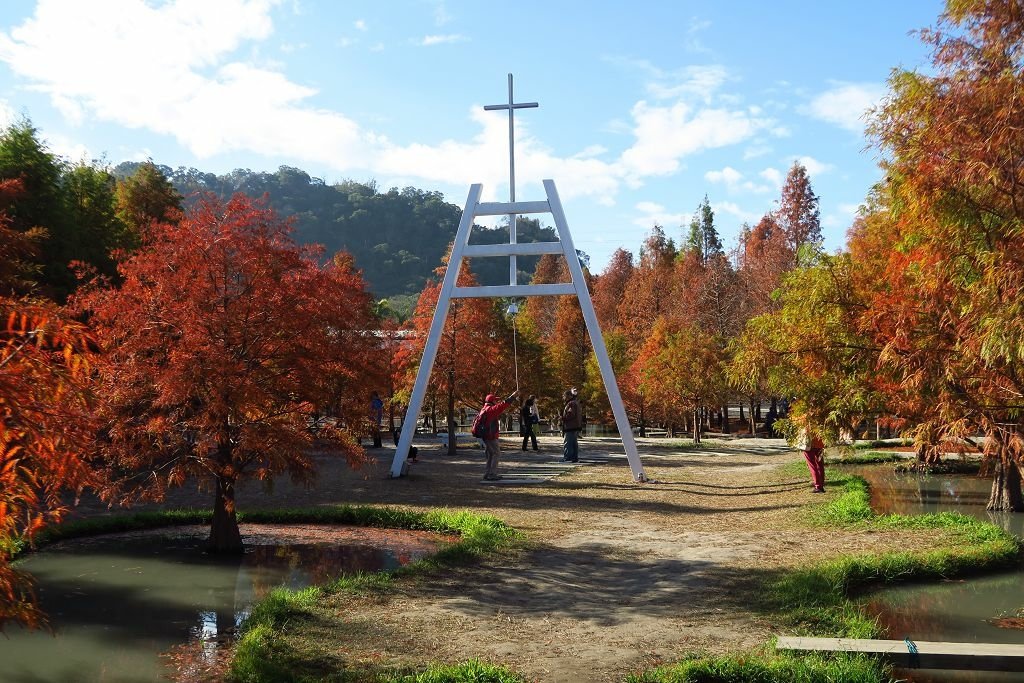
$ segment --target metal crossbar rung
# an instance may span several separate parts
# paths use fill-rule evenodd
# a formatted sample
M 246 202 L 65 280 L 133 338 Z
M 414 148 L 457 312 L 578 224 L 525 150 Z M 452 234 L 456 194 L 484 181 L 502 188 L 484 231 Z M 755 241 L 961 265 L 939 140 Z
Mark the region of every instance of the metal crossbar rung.
M 456 298 L 524 297 L 533 296 L 576 295 L 576 289 L 572 283 L 559 283 L 555 284 L 521 285 L 484 286 L 470 287 L 457 287 L 452 290 L 451 297 Z
M 529 201 L 527 202 L 509 202 L 505 203 L 493 202 L 482 202 L 478 203 L 473 211 L 474 216 L 483 216 L 517 214 L 551 213 L 551 208 L 548 201 Z
M 535 242 L 511 244 L 507 243 L 482 245 L 470 245 L 464 248 L 464 256 L 469 257 L 488 257 L 518 255 L 526 256 L 550 254 L 564 254 L 563 248 L 560 242 Z

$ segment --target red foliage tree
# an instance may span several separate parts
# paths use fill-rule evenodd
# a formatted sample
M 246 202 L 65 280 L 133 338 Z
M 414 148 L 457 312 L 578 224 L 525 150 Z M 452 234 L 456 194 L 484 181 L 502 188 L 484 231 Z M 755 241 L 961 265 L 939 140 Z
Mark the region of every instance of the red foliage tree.
M 503 328 L 494 300 L 483 298 L 452 299 L 429 382 L 428 401 L 442 400 L 449 433 L 455 433 L 457 407 L 463 405 L 478 410 L 487 394 L 509 386 L 508 365 L 503 362 L 504 335 L 498 333 Z M 416 309 L 410 322 L 416 333 L 411 343 L 400 347 L 396 359 L 397 364 L 404 369 L 404 389 L 410 394 L 420 364 L 439 297 L 446 265 L 435 270 L 439 281 L 428 282 L 418 300 Z M 460 287 L 470 287 L 478 284 L 465 262 L 460 271 L 457 283 Z M 457 439 L 449 439 L 449 453 L 454 454 Z
M 30 542 L 35 534 L 47 525 L 59 522 L 68 509 L 62 494 L 68 491 L 80 492 L 95 479 L 85 453 L 92 437 L 88 386 L 89 362 L 92 356 L 90 334 L 81 324 L 68 320 L 54 304 L 0 297 L 0 627 L 11 619 L 34 627 L 43 616 L 38 612 L 28 576 L 10 567 L 11 555 L 21 543 Z
M 813 244 L 821 241 L 819 199 L 812 189 L 806 168 L 798 162 L 794 162 L 784 184 L 775 217 L 785 236 L 787 246 L 794 259 L 790 266 L 797 265 L 801 247 L 806 244 Z
M 611 332 L 621 327 L 618 308 L 627 285 L 634 272 L 633 256 L 629 251 L 619 248 L 614 252 L 608 265 L 602 273 L 594 279 L 592 298 L 595 309 L 601 328 L 605 332 Z
M 105 429 L 97 453 L 112 473 L 103 497 L 116 502 L 162 498 L 167 487 L 195 478 L 214 489 L 210 550 L 236 553 L 243 548 L 236 517 L 235 485 L 243 478 L 266 480 L 286 471 L 299 481 L 313 477 L 311 418 L 332 398 L 339 383 L 352 388 L 347 424 L 365 424 L 366 358 L 376 350 L 370 299 L 360 274 L 346 260 L 320 268 L 315 250 L 297 247 L 290 237 L 290 225 L 259 202 L 239 194 L 225 204 L 211 196 L 203 197 L 178 225 L 152 224 L 140 249 L 119 265 L 120 289 L 96 287 L 82 296 L 79 305 L 88 313 L 104 352 L 97 365 Z M 352 466 L 365 457 L 344 427 L 344 418 L 340 426 L 318 432 L 339 445 Z
M 35 627 L 42 617 L 35 605 L 31 583 L 26 574 L 10 567 L 10 558 L 20 544 L 31 542 L 34 535 L 46 525 L 58 522 L 66 511 L 65 491 L 79 492 L 94 479 L 91 468 L 84 454 L 92 436 L 88 398 L 89 363 L 93 353 L 90 334 L 82 325 L 71 320 L 52 303 L 13 296 L 16 292 L 30 289 L 33 272 L 31 260 L 37 252 L 38 240 L 45 234 L 42 230 L 15 231 L 6 212 L 0 213 L 0 628 L 11 619 Z M 1 181 L 0 198 L 5 205 L 22 190 L 18 181 Z

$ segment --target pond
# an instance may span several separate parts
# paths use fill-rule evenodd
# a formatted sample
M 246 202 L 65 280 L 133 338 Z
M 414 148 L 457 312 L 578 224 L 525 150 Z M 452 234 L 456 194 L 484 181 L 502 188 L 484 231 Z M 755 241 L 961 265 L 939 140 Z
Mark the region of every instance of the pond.
M 1003 627 L 1018 624 L 1017 611 L 1024 608 L 1024 572 L 1018 571 L 991 576 L 928 584 L 912 584 L 885 589 L 871 594 L 866 600 L 869 611 L 878 615 L 890 638 L 926 641 L 979 642 L 1024 644 L 1024 629 Z M 871 486 L 871 505 L 876 512 L 914 514 L 954 511 L 992 522 L 1024 538 L 1024 514 L 986 512 L 991 482 L 988 478 L 961 474 L 896 474 L 890 464 L 867 467 L 843 468 L 865 477 Z M 978 683 L 992 683 L 1022 680 L 1022 674 L 972 671 L 899 670 L 900 678 L 917 683 L 937 683 L 951 681 Z
M 183 645 L 209 659 L 216 657 L 219 643 L 231 642 L 253 604 L 279 585 L 295 589 L 326 582 L 343 574 L 389 570 L 433 553 L 450 538 L 424 532 L 344 527 L 241 525 L 246 547 L 244 555 L 226 558 L 201 553 L 207 528 L 185 527 L 84 538 L 53 544 L 17 563 L 36 578 L 40 605 L 49 616 L 52 633 L 10 627 L 0 641 L 0 678 L 11 683 L 33 683 L 79 681 L 120 683 L 167 680 L 172 650 L 184 653 Z

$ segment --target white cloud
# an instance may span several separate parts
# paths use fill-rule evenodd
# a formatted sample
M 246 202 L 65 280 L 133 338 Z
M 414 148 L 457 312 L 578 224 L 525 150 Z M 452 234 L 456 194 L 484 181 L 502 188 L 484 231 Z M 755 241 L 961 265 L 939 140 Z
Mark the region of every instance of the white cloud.
M 729 186 L 737 185 L 743 177 L 741 173 L 731 167 L 727 166 L 720 171 L 709 171 L 705 173 L 704 178 L 710 182 L 715 183 L 723 183 Z
M 762 170 L 758 175 L 776 187 L 781 187 L 783 183 L 783 174 L 777 169 L 769 167 Z
M 668 212 L 662 205 L 652 202 L 645 201 L 635 204 L 635 210 L 640 213 L 632 220 L 633 224 L 646 229 L 650 229 L 655 223 L 664 227 L 672 227 L 681 226 L 689 223 L 691 217 L 680 213 L 676 213 Z
M 448 11 L 443 1 L 439 1 L 435 3 L 434 12 L 434 22 L 436 26 L 442 26 L 448 23 L 452 20 L 452 17 Z
M 311 102 L 317 90 L 287 77 L 279 65 L 255 65 L 250 57 L 273 33 L 273 0 L 168 0 L 158 5 L 142 0 L 123 0 L 116 4 L 41 0 L 31 18 L 0 36 L 0 59 L 31 89 L 45 94 L 69 121 L 105 122 L 171 137 L 200 159 L 235 151 L 255 152 L 272 158 L 293 160 L 341 174 L 353 172 L 462 185 L 480 181 L 494 197 L 507 186 L 507 118 L 472 107 L 469 116 L 480 132 L 468 141 L 445 140 L 434 144 L 397 144 L 340 112 L 319 108 Z M 557 156 L 531 135 L 527 126 L 517 122 L 516 164 L 522 178 L 558 178 L 563 198 L 586 195 L 611 206 L 621 186 L 638 187 L 650 176 L 667 174 L 681 168 L 686 156 L 771 135 L 777 124 L 754 108 L 698 106 L 687 101 L 659 107 L 641 100 L 633 108 L 624 132 L 633 136 L 632 144 L 616 158 L 600 146 L 590 146 L 567 156 Z M 664 95 L 696 88 L 714 92 L 727 77 L 722 67 L 696 67 L 664 75 Z M 465 37 L 457 35 L 435 36 L 434 44 Z M 680 217 L 667 213 L 659 218 L 670 224 Z M 13 116 L 4 102 L 0 116 Z M 674 77 L 677 91 L 668 87 Z M 82 150 L 63 150 L 78 156 Z
M 730 193 L 741 192 L 764 193 L 770 191 L 770 187 L 762 184 L 758 184 L 744 179 L 744 175 L 735 169 L 728 166 L 719 171 L 709 171 L 705 173 L 704 177 L 708 182 L 724 184 Z
M 711 22 L 707 20 L 703 20 L 693 17 L 690 21 L 686 31 L 685 46 L 689 52 L 698 53 L 709 53 L 712 51 L 704 45 L 698 36 L 712 26 Z
M 883 85 L 871 83 L 856 83 L 834 82 L 833 87 L 813 98 L 803 111 L 809 115 L 861 134 L 865 126 L 864 116 L 867 110 L 877 104 L 886 92 Z
M 771 153 L 772 149 L 770 146 L 761 144 L 756 144 L 744 150 L 743 155 L 743 160 L 750 160 Z
M 368 29 L 367 23 L 362 19 L 358 19 L 352 24 L 356 29 L 362 32 L 366 32 Z
M 622 154 L 622 160 L 627 172 L 642 175 L 669 174 L 679 169 L 681 157 L 700 151 L 737 144 L 772 126 L 772 120 L 751 115 L 748 111 L 711 108 L 696 110 L 681 101 L 670 107 L 651 106 L 641 100 L 633 108 L 635 143 Z
M 728 214 L 736 217 L 742 222 L 751 223 L 755 223 L 761 219 L 764 213 L 753 212 L 743 209 L 733 202 L 717 201 L 712 201 L 711 205 L 716 214 L 721 213 Z
M 445 35 L 428 35 L 422 38 L 418 44 L 422 46 L 431 46 L 443 44 L 447 44 L 467 41 L 468 38 L 460 34 L 447 34 Z
M 802 156 L 795 159 L 801 165 L 805 168 L 810 176 L 817 176 L 828 172 L 834 169 L 833 165 L 819 161 L 809 156 Z
M 0 128 L 6 128 L 16 121 L 18 117 L 16 113 L 9 103 L 6 100 L 0 99 Z
M 850 218 L 856 216 L 860 209 L 861 204 L 844 203 L 840 203 L 837 208 L 840 213 Z
M 699 99 L 706 103 L 711 101 L 717 94 L 722 85 L 730 79 L 729 71 L 725 66 L 716 64 L 704 65 L 689 65 L 675 70 L 665 70 L 653 64 L 648 60 L 623 57 L 606 57 L 608 62 L 640 73 L 646 81 L 644 88 L 654 99 L 674 99 L 682 97 Z

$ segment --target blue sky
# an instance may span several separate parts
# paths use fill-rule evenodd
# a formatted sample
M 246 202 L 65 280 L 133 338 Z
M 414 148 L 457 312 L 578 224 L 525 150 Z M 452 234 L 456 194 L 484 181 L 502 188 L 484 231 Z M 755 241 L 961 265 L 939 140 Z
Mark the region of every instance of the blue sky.
M 481 109 L 507 100 L 507 73 L 514 73 L 517 101 L 539 101 L 540 108 L 516 112 L 516 199 L 543 199 L 542 178 L 555 179 L 575 241 L 599 271 L 618 246 L 635 252 L 655 222 L 677 239 L 707 193 L 725 244 L 732 246 L 743 222 L 755 223 L 777 200 L 781 183 L 794 160 L 804 162 L 819 197 L 826 248 L 840 248 L 857 207 L 879 176 L 875 151 L 866 148 L 861 113 L 884 96 L 892 68 L 927 68 L 928 51 L 910 31 L 934 24 L 944 4 L 936 0 L 653 2 L 386 0 L 166 0 L 58 0 L 0 3 L 0 123 L 27 114 L 54 151 L 72 160 L 100 158 L 110 164 L 151 158 L 158 163 L 221 173 L 237 168 L 272 171 L 281 165 L 294 165 L 328 181 L 374 179 L 382 188 L 411 185 L 440 192 L 461 207 L 472 182 L 484 183 L 485 199 L 508 199 L 508 115 Z

